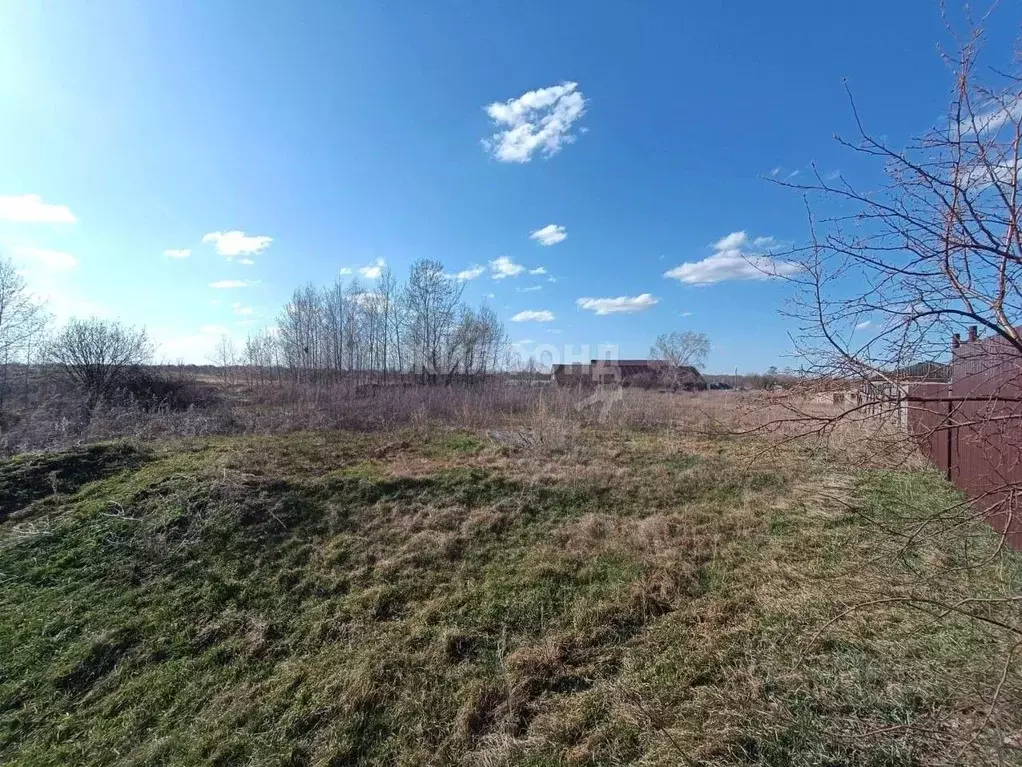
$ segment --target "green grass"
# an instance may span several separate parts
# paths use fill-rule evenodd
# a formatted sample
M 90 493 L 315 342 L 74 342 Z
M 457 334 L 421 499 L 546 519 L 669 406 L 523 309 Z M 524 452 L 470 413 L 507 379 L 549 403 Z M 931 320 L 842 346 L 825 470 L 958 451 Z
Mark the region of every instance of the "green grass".
M 851 604 L 874 594 L 914 594 L 946 599 L 991 595 L 1018 580 L 1017 557 L 961 572 L 961 532 L 900 547 L 878 525 L 911 526 L 910 508 L 937 509 L 955 499 L 937 476 L 925 473 L 850 473 L 819 453 L 794 450 L 747 465 L 757 447 L 739 440 L 702 441 L 645 432 L 587 433 L 576 446 L 550 454 L 516 452 L 464 431 L 370 435 L 336 433 L 188 441 L 141 451 L 126 443 L 0 463 L 0 654 L 0 762 L 15 764 L 417 765 L 422 764 L 649 764 L 888 765 L 947 764 L 953 749 L 968 744 L 1007 641 L 972 621 L 955 618 L 935 622 L 909 605 L 893 604 L 857 611 L 813 634 Z M 1000 697 L 1005 706 L 977 735 L 959 761 L 1010 760 L 995 729 L 1021 728 L 1018 669 L 1012 669 Z M 970 539 L 973 556 L 992 536 Z

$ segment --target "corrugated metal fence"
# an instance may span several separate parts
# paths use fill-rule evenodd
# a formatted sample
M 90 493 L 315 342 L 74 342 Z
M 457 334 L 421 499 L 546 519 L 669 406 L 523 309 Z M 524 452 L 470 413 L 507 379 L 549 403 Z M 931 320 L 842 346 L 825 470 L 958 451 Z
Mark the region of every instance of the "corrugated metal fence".
M 1022 431 L 1022 357 L 1012 345 L 999 338 L 976 340 L 970 339 L 967 343 L 955 344 L 950 384 L 932 383 L 911 384 L 906 389 L 908 431 L 920 440 L 921 448 L 973 502 L 975 508 L 1016 548 L 1022 549 Z

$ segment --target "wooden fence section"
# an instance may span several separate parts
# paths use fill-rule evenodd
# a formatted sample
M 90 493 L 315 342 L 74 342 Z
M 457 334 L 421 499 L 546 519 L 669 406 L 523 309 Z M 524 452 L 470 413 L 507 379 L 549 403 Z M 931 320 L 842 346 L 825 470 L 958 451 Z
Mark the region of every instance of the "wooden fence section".
M 919 438 L 922 449 L 967 496 L 995 529 L 1004 534 L 1013 547 L 1022 549 L 1022 374 L 1022 358 L 1012 345 L 998 338 L 969 341 L 955 346 L 950 384 L 929 383 L 909 385 L 906 390 L 908 431 Z

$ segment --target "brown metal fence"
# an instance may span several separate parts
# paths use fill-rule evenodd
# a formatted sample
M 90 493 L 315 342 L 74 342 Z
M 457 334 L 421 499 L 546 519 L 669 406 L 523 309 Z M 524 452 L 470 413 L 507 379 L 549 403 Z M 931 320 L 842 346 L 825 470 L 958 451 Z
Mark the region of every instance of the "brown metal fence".
M 922 449 L 967 496 L 995 529 L 1004 534 L 1013 547 L 1022 549 L 1022 505 L 1018 499 L 1022 489 L 1022 358 L 1013 346 L 998 338 L 955 343 L 950 384 L 936 383 L 911 384 L 906 389 L 908 431 L 919 438 Z

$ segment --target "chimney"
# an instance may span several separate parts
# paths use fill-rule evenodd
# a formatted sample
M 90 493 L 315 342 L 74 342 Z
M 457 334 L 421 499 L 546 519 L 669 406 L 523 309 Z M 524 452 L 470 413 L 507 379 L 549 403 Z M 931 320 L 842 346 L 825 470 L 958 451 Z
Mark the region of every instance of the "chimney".
M 968 327 L 968 341 L 973 342 L 977 340 L 977 334 L 978 328 L 975 324 Z
M 959 348 L 961 344 L 961 340 L 959 334 L 955 333 L 952 338 L 951 346 L 953 350 Z

